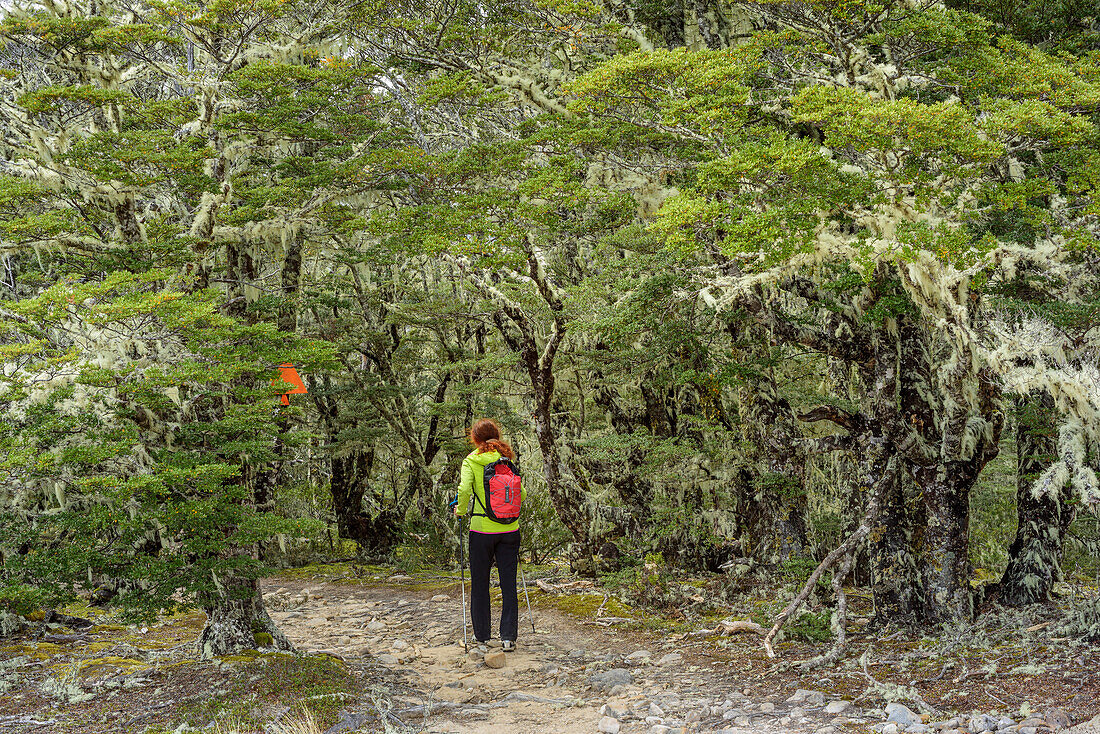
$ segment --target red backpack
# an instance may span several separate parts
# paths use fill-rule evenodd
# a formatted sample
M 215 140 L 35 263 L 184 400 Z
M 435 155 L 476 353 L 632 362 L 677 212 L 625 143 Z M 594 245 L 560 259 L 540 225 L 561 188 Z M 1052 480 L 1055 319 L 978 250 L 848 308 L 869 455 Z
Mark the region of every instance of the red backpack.
M 491 521 L 503 524 L 510 524 L 517 521 L 520 515 L 522 498 L 521 477 L 518 467 L 509 459 L 502 458 L 485 466 L 484 473 L 484 499 L 478 496 L 476 489 L 473 493 L 476 500 L 486 512 L 473 514 L 487 517 Z

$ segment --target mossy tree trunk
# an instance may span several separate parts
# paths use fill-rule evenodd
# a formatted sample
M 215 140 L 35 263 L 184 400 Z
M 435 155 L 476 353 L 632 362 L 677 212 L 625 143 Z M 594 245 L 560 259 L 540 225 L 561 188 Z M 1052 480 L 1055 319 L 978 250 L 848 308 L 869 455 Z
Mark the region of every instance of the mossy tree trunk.
M 1018 607 L 1050 600 L 1054 582 L 1059 580 L 1064 535 L 1075 515 L 1074 507 L 1070 504 L 1071 490 L 1068 486 L 1061 487 L 1057 494 L 1036 495 L 1032 490 L 1035 480 L 1055 460 L 1057 451 L 1052 400 L 1044 393 L 1016 399 L 1017 426 L 1016 431 L 1017 463 L 1017 533 L 1009 549 L 1009 562 L 999 584 L 1000 601 L 1006 605 Z
M 207 622 L 197 641 L 199 657 L 206 659 L 237 653 L 249 649 L 270 648 L 291 651 L 295 648 L 278 628 L 265 610 L 258 582 L 254 579 L 239 578 L 230 576 L 220 580 L 215 589 L 201 596 L 201 603 L 207 615 Z
M 880 625 L 895 623 L 908 624 L 914 622 L 919 611 L 920 591 L 916 559 L 913 552 L 913 538 L 918 524 L 912 480 L 902 472 L 897 472 L 889 488 L 885 488 L 881 514 L 870 533 L 871 557 L 871 588 L 875 613 L 875 622 Z

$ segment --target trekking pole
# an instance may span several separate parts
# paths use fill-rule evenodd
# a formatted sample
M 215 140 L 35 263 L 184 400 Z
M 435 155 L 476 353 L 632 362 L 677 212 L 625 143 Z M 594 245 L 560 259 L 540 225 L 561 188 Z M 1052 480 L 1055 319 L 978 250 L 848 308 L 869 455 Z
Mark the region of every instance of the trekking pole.
M 532 628 L 532 633 L 535 634 L 535 627 L 533 615 L 526 584 L 525 575 L 522 568 L 522 563 L 520 563 L 520 573 L 523 584 L 524 593 L 527 605 Z
M 469 652 L 468 648 L 467 625 L 466 607 L 465 584 L 465 551 L 462 534 L 463 526 L 460 519 L 459 528 L 459 545 L 461 584 L 462 611 L 463 621 L 463 638 L 464 652 Z
M 460 517 L 458 532 L 458 548 L 460 563 L 462 612 L 463 620 L 463 640 L 464 652 L 469 652 L 468 648 L 467 625 L 465 591 L 465 550 L 463 540 L 463 523 Z M 457 506 L 457 498 L 447 507 L 452 508 Z

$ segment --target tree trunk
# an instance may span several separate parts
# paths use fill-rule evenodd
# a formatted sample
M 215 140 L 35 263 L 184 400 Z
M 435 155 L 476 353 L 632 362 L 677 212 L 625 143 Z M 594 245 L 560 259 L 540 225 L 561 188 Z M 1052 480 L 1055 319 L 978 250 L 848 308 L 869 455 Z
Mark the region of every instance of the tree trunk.
M 330 488 L 339 537 L 355 541 L 364 557 L 375 559 L 387 557 L 399 541 L 402 513 L 392 509 L 383 510 L 376 518 L 363 511 L 362 500 L 367 488 L 374 457 L 374 451 L 357 451 L 345 456 L 332 458 Z
M 199 656 L 204 659 L 233 654 L 249 649 L 270 648 L 292 651 L 294 646 L 275 625 L 265 609 L 257 580 L 228 577 L 220 581 L 220 590 L 204 595 L 201 602 L 207 616 L 207 622 L 197 642 Z
M 772 379 L 762 379 L 752 387 L 740 390 L 739 401 L 746 442 L 750 445 L 754 468 L 753 478 L 747 487 L 753 496 L 743 499 L 751 543 L 748 549 L 753 558 L 766 563 L 782 562 L 805 554 L 807 531 L 806 526 L 807 496 L 803 482 L 805 461 L 797 447 L 800 437 L 788 402 L 780 396 Z
M 586 508 L 587 500 L 580 488 L 564 480 L 561 474 L 562 461 L 561 454 L 562 449 L 553 426 L 548 400 L 544 403 L 540 398 L 540 390 L 536 389 L 535 431 L 543 462 L 545 480 L 558 517 L 573 536 L 573 543 L 569 553 L 571 566 L 576 573 L 593 574 L 595 569 L 593 557 L 596 550 L 590 531 Z
M 882 510 L 877 523 L 871 530 L 871 587 L 875 612 L 875 621 L 879 626 L 894 623 L 908 624 L 914 622 L 919 610 L 920 590 L 916 560 L 913 554 L 913 540 L 917 525 L 914 493 L 911 479 L 903 472 L 897 472 L 891 486 L 885 489 Z
M 973 611 L 970 582 L 973 572 L 969 557 L 969 494 L 975 478 L 968 463 L 958 462 L 947 462 L 927 467 L 920 467 L 914 470 L 914 478 L 922 495 L 925 523 L 920 544 L 919 577 L 923 586 L 922 619 L 933 624 L 971 620 Z
M 1017 510 L 1018 524 L 1016 536 L 1009 549 L 1009 562 L 999 584 L 999 599 L 1005 605 L 1018 607 L 1050 600 L 1054 582 L 1060 579 L 1060 565 L 1064 535 L 1075 515 L 1073 506 L 1068 503 L 1071 493 L 1069 486 L 1063 486 L 1056 495 L 1035 496 L 1031 488 L 1038 476 L 1055 460 L 1057 453 L 1056 438 L 1053 427 L 1053 400 L 1044 394 L 1017 399 Z

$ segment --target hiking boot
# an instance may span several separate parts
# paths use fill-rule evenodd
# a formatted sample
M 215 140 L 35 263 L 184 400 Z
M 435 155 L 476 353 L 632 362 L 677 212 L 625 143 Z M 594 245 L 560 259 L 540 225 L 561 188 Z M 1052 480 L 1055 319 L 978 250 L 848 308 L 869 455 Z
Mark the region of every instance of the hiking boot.
M 516 647 L 515 641 L 509 640 L 502 640 L 502 650 L 505 652 L 510 652 L 515 651 Z

